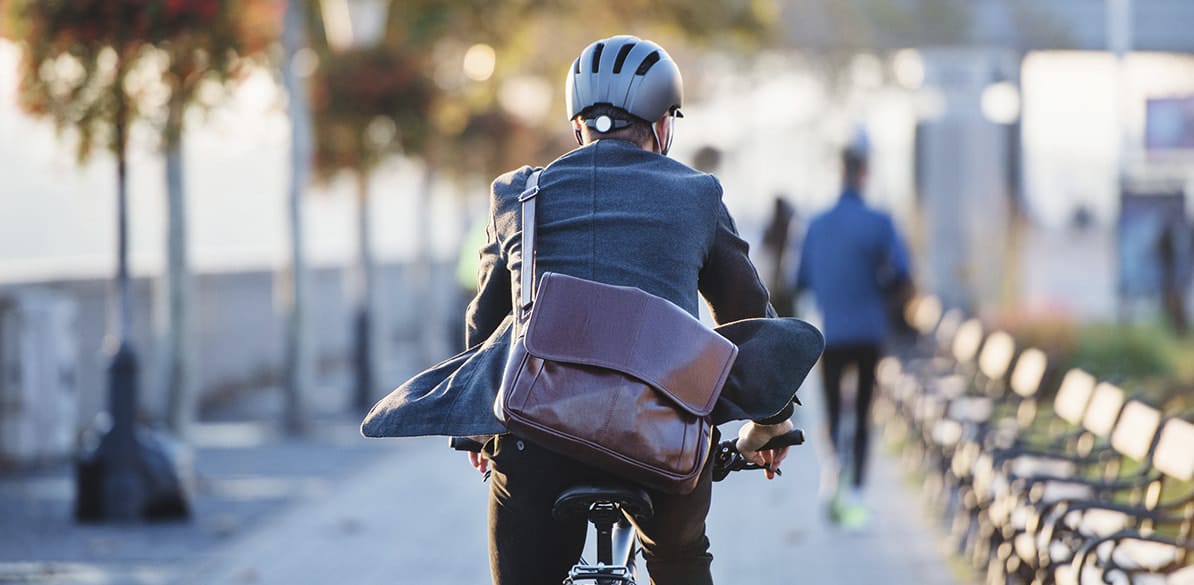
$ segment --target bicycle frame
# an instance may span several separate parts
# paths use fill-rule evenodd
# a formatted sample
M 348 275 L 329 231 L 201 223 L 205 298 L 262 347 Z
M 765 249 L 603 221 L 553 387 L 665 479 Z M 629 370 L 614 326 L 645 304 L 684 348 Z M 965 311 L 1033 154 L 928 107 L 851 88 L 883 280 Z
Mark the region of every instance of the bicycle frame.
M 583 508 L 596 539 L 596 564 L 587 564 L 583 558 L 568 573 L 563 585 L 637 585 L 635 559 L 638 549 L 637 532 L 629 517 L 649 518 L 653 512 L 653 506 L 649 495 L 635 486 L 603 485 L 579 485 L 568 490 L 557 500 L 553 514 L 559 516 Z M 714 481 L 722 481 L 730 472 L 763 468 L 743 458 L 736 448 L 734 439 L 718 443 L 712 462 Z M 768 443 L 764 448 L 775 448 L 802 444 L 804 439 L 803 431 L 795 430 Z M 621 565 L 615 559 L 624 560 Z

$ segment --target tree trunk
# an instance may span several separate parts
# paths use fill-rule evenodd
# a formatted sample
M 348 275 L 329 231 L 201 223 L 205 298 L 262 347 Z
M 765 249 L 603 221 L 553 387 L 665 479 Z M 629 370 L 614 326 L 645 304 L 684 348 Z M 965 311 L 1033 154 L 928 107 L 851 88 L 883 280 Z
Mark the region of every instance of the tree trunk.
M 357 271 L 358 303 L 355 327 L 355 344 L 356 385 L 355 406 L 360 410 L 368 409 L 373 402 L 376 376 L 375 343 L 377 328 L 375 309 L 376 272 L 371 241 L 371 223 L 369 219 L 369 172 L 361 169 L 357 172 L 358 202 L 358 263 Z
M 138 370 L 136 356 L 131 343 L 131 301 L 129 271 L 127 173 L 127 136 L 130 119 L 127 97 L 118 88 L 113 127 L 117 173 L 117 262 L 115 279 L 116 299 L 112 321 L 113 333 L 108 339 L 111 358 L 108 372 L 109 410 L 113 421 L 98 450 L 104 474 L 97 485 L 87 486 L 103 494 L 98 517 L 126 521 L 138 519 L 146 494 L 136 437 L 136 413 L 138 402 Z M 118 68 L 118 80 L 124 80 L 123 71 Z
M 182 144 L 181 139 L 185 103 L 180 99 L 173 99 L 170 104 L 167 134 L 174 137 L 167 148 L 165 166 L 167 193 L 167 261 L 165 284 L 166 315 L 162 334 L 165 349 L 163 378 L 167 400 L 167 422 L 170 430 L 183 437 L 195 416 L 194 371 L 194 359 L 192 341 L 192 285 L 187 252 L 187 222 Z
M 282 38 L 284 57 L 282 72 L 283 82 L 289 98 L 292 146 L 289 185 L 290 265 L 289 269 L 288 294 L 285 300 L 287 313 L 285 361 L 285 397 L 284 427 L 292 434 L 302 433 L 306 426 L 306 398 L 310 384 L 312 366 L 312 344 L 306 307 L 308 286 L 303 245 L 302 204 L 310 173 L 312 153 L 312 132 L 308 97 L 304 78 L 300 78 L 295 69 L 295 55 L 305 47 L 305 16 L 303 12 L 303 0 L 289 0 L 287 4 Z
M 427 364 L 436 362 L 444 356 L 440 347 L 441 335 L 436 335 L 445 328 L 439 320 L 440 313 L 434 301 L 430 243 L 431 209 L 431 195 L 434 184 L 435 170 L 434 165 L 429 161 L 425 161 L 423 179 L 414 215 L 417 219 L 415 239 L 416 251 L 413 274 L 414 298 L 418 310 L 415 312 L 420 363 Z
M 114 333 L 112 337 L 118 345 L 125 345 L 131 334 L 131 307 L 128 240 L 127 155 L 128 108 L 123 99 L 118 104 L 114 124 L 117 180 L 117 259 L 115 280 L 116 296 L 115 316 L 112 323 Z

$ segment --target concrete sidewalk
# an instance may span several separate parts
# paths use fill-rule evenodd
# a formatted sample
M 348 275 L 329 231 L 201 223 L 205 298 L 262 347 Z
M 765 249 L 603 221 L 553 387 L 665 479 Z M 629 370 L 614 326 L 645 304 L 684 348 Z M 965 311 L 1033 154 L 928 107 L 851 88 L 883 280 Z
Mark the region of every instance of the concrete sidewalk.
M 464 585 L 489 583 L 486 526 L 487 487 L 462 454 L 449 451 L 443 438 L 372 440 L 358 436 L 355 417 L 343 415 L 318 422 L 315 433 L 305 438 L 284 437 L 260 422 L 229 420 L 201 425 L 195 439 L 197 482 L 194 520 L 184 523 L 120 525 L 77 525 L 69 518 L 72 482 L 64 469 L 38 476 L 0 478 L 0 582 L 123 585 L 290 585 L 379 584 Z M 805 392 L 809 405 L 799 411 L 811 443 L 794 450 L 779 479 L 768 482 L 757 472 L 737 474 L 716 485 L 709 527 L 717 583 L 883 585 L 964 585 L 949 569 L 940 545 L 943 538 L 894 460 L 876 447 L 869 496 L 875 512 L 871 527 L 862 534 L 845 533 L 826 522 L 818 497 L 819 408 L 813 392 Z
M 75 484 L 70 464 L 0 475 L 0 583 L 25 583 L 142 585 L 174 583 L 202 560 L 220 556 L 246 538 L 259 538 L 260 530 L 299 503 L 317 499 L 338 489 L 351 474 L 387 453 L 394 445 L 364 441 L 358 434 L 356 417 L 341 416 L 315 418 L 314 432 L 300 439 L 279 434 L 274 424 L 255 420 L 223 420 L 196 425 L 193 438 L 194 470 L 191 520 L 132 524 L 77 524 L 72 517 Z
M 330 491 L 300 501 L 285 514 L 195 566 L 187 585 L 252 583 L 266 585 L 419 583 L 423 585 L 488 584 L 485 505 L 486 487 L 460 454 L 448 452 L 442 439 L 389 440 L 399 446 Z M 784 584 L 795 583 L 856 585 L 956 585 L 960 583 L 945 563 L 940 533 L 926 522 L 920 503 L 887 456 L 875 460 L 871 497 L 876 512 L 871 526 L 865 533 L 848 534 L 826 523 L 817 498 L 817 456 L 812 446 L 797 451 L 785 466 L 783 478 L 769 482 L 757 473 L 741 473 L 718 484 L 708 529 L 713 543 L 715 580 L 720 583 Z

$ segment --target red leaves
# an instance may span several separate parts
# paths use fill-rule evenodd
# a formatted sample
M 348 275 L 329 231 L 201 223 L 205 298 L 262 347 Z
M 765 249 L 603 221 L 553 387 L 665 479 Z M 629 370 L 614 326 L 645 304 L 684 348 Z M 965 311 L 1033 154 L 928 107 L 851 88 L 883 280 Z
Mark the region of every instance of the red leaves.
M 60 127 L 74 127 L 80 132 L 80 151 L 89 151 L 93 138 L 106 140 L 112 134 L 104 130 L 139 118 L 164 128 L 170 124 L 162 100 L 144 100 L 148 88 L 157 82 L 145 81 L 144 70 L 129 78 L 142 65 L 160 69 L 169 100 L 193 103 L 196 89 L 204 79 L 223 83 L 235 77 L 247 57 L 264 51 L 280 31 L 281 0 L 0 0 L 10 3 L 9 15 L 19 22 L 14 27 L 23 42 L 21 104 L 28 112 L 51 116 Z M 244 35 L 245 15 L 252 15 L 257 32 L 251 39 Z M 177 129 L 167 129 L 163 135 L 167 142 L 177 135 Z M 121 144 L 105 143 L 105 147 L 122 148 Z
M 33 1 L 25 2 L 23 16 L 33 22 L 40 35 L 56 45 L 89 44 L 99 43 L 118 49 L 144 43 L 155 44 L 169 41 L 181 35 L 204 35 L 240 38 L 243 28 L 242 16 L 248 16 L 257 29 L 271 32 L 271 40 L 277 36 L 280 19 L 280 0 L 69 0 L 60 2 Z M 255 36 L 252 44 L 258 49 L 263 48 L 267 41 Z
M 318 138 L 316 164 L 319 173 L 326 176 L 345 168 L 356 169 L 367 168 L 378 161 L 385 151 L 397 148 L 418 152 L 427 136 L 432 105 L 438 95 L 437 89 L 417 60 L 389 46 L 325 54 L 317 75 L 312 81 L 312 101 Z M 397 142 L 378 145 L 370 141 L 367 128 L 379 119 L 388 120 L 397 130 Z
M 333 116 L 356 115 L 371 117 L 378 115 L 389 115 L 398 110 L 420 110 L 423 115 L 433 99 L 434 87 L 414 61 L 391 49 L 380 48 L 371 50 L 353 51 L 330 57 L 322 69 L 323 81 L 317 88 L 317 110 L 324 111 Z
M 221 7 L 219 0 L 165 0 L 164 13 L 167 18 L 191 17 L 197 19 L 201 22 L 210 21 L 216 17 Z
M 265 50 L 269 45 L 280 37 L 285 8 L 284 0 L 250 0 L 240 2 L 238 8 L 237 35 L 243 48 L 243 52 L 247 54 L 258 53 Z

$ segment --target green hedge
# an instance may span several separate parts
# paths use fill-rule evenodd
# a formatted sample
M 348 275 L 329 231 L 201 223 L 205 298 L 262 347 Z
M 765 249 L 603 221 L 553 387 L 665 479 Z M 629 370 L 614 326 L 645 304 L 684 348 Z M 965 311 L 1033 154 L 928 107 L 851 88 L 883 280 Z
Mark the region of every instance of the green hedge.
M 1140 395 L 1171 412 L 1194 409 L 1194 340 L 1176 337 L 1163 325 L 1076 324 L 1060 321 L 1024 323 L 1010 331 L 1024 347 L 1038 347 L 1046 351 L 1060 373 L 1077 366 L 1099 379 L 1118 384 L 1134 395 Z

